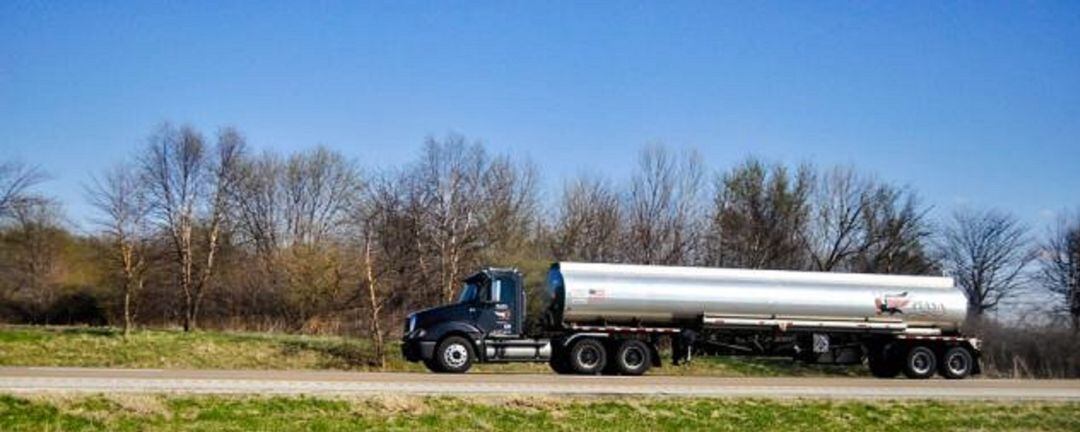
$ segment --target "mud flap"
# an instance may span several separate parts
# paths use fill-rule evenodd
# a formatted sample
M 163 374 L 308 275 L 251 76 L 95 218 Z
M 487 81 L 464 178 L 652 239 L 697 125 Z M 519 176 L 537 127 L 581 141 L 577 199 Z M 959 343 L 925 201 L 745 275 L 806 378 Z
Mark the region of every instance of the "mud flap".
M 698 334 L 692 330 L 682 329 L 678 335 L 672 338 L 672 359 L 673 365 L 685 364 L 691 362 L 693 344 L 697 341 Z

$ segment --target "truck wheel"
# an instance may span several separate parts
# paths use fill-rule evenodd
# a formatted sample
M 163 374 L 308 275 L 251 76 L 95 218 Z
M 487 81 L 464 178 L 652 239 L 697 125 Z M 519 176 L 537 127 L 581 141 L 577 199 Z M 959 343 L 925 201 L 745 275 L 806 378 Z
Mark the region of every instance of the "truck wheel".
M 573 371 L 579 374 L 588 375 L 594 375 L 602 373 L 607 362 L 607 353 L 602 343 L 595 339 L 589 338 L 584 338 L 574 343 L 569 353 L 569 364 Z
M 965 347 L 952 347 L 945 351 L 942 360 L 942 364 L 938 371 L 945 379 L 962 379 L 968 376 L 972 372 L 974 361 L 972 354 Z
M 651 367 L 651 360 L 650 349 L 644 342 L 634 339 L 629 339 L 622 342 L 616 351 L 614 362 L 616 372 L 626 375 L 642 375 Z
M 937 361 L 936 356 L 930 348 L 923 346 L 915 346 L 910 349 L 905 357 L 903 371 L 906 376 L 911 379 L 926 379 L 931 377 L 935 374 L 937 367 Z
M 469 370 L 474 359 L 474 354 L 471 342 L 464 338 L 459 336 L 451 336 L 444 339 L 438 346 L 435 352 L 434 362 L 437 367 L 437 372 L 458 373 L 463 373 Z

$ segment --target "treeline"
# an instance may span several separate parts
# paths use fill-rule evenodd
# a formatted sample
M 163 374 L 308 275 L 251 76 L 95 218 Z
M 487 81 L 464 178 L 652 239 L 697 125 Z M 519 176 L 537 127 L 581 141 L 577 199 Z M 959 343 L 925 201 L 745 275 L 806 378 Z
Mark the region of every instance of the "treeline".
M 643 147 L 631 176 L 617 181 L 595 172 L 568 179 L 547 199 L 541 198 L 539 170 L 528 160 L 488 152 L 483 145 L 456 135 L 426 140 L 416 159 L 400 167 L 364 167 L 325 146 L 289 154 L 255 150 L 236 129 L 224 128 L 211 138 L 194 128 L 163 125 L 140 148 L 86 185 L 86 199 L 97 209 L 90 234 L 72 232 L 57 201 L 33 191 L 47 176 L 28 165 L 8 162 L 0 167 L 0 319 L 10 322 L 112 324 L 128 329 L 137 324 L 340 333 L 371 337 L 381 350 L 383 340 L 398 333 L 403 313 L 453 299 L 460 279 L 483 264 L 514 266 L 527 270 L 529 288 L 538 296 L 547 264 L 554 260 L 904 274 L 952 274 L 967 294 L 974 321 L 1009 298 L 1046 299 L 1043 322 L 1080 329 L 1080 216 L 1063 218 L 1056 232 L 1037 237 L 1011 214 L 993 209 L 960 211 L 945 221 L 930 221 L 929 207 L 915 191 L 850 167 L 789 166 L 751 159 L 719 171 L 708 168 L 698 153 L 657 146 Z

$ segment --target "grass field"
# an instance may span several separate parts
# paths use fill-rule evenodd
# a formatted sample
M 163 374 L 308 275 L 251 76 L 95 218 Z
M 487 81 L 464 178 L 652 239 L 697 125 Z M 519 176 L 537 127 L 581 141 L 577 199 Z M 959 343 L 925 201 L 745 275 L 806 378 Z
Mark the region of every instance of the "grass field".
M 373 353 L 369 341 L 349 338 L 255 333 L 195 332 L 190 334 L 169 330 L 143 330 L 135 332 L 125 341 L 117 330 L 109 328 L 0 326 L 0 366 L 43 366 L 196 369 L 308 369 L 375 370 Z M 852 368 L 805 365 L 787 359 L 763 358 L 700 357 L 689 365 L 674 367 L 665 362 L 665 366 L 653 371 L 657 374 L 732 376 L 780 376 L 861 375 L 868 373 L 861 367 Z M 483 371 L 548 373 L 547 364 L 528 364 L 477 365 L 476 370 Z M 389 347 L 387 371 L 422 371 L 423 366 L 403 361 L 395 344 Z
M 1080 404 L 1017 403 L 859 402 L 825 402 L 660 398 L 610 399 L 501 398 L 481 399 L 401 397 L 352 398 L 179 396 L 149 395 L 75 397 L 71 396 L 46 396 L 18 397 L 0 395 L 0 431 L 21 431 L 162 430 L 166 431 L 229 430 L 516 430 L 712 430 L 841 431 L 864 430 L 895 431 L 1047 431 L 1080 430 Z

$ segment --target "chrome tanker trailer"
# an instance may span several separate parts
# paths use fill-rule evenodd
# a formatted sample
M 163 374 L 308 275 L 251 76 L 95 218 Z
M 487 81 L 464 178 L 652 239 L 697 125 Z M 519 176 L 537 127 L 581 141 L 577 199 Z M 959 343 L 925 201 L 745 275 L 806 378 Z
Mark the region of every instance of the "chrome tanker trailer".
M 421 361 L 435 372 L 464 372 L 475 362 L 548 362 L 557 373 L 639 375 L 660 364 L 659 346 L 670 346 L 674 363 L 689 361 L 692 354 L 790 356 L 809 363 L 860 365 L 866 361 L 875 377 L 895 377 L 901 373 L 910 378 L 928 378 L 936 374 L 955 379 L 979 372 L 979 340 L 961 335 L 968 301 L 948 277 L 934 277 L 602 264 L 561 262 L 552 265 L 548 273 L 545 312 L 532 332 L 526 331 L 525 300 L 521 274 L 515 269 L 486 268 L 466 279 L 458 302 L 414 313 L 407 318 L 402 350 L 408 361 Z

